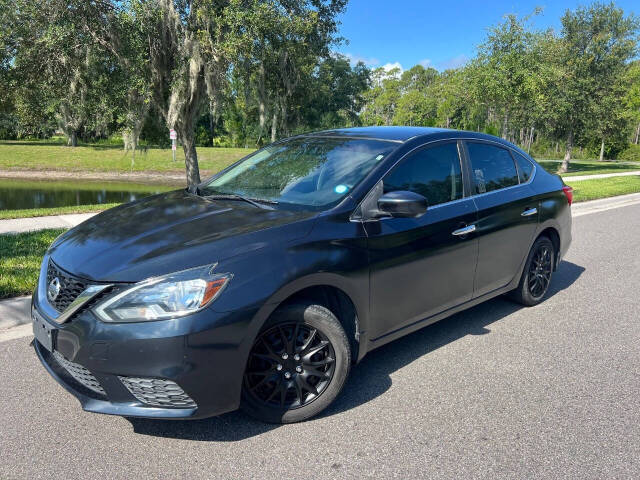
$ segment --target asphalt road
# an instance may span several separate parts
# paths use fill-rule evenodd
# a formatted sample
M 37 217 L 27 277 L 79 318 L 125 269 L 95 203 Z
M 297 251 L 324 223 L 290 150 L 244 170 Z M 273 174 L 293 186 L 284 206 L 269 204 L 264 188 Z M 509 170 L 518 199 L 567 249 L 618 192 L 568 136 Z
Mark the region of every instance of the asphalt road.
M 195 422 L 132 420 L 86 413 L 40 366 L 26 337 L 0 343 L 0 478 L 315 478 L 391 477 L 468 478 L 640 478 L 640 204 L 577 217 L 574 221 L 574 244 L 555 276 L 548 300 L 535 308 L 522 308 L 500 297 L 374 351 L 353 372 L 345 390 L 335 405 L 320 418 L 301 424 L 277 427 L 256 423 L 239 412 Z

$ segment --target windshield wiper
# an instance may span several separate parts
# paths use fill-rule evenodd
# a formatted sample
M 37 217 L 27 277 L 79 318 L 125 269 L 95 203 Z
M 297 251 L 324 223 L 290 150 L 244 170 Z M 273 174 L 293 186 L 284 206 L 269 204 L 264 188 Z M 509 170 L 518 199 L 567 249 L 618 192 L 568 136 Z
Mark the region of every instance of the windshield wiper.
M 263 205 L 265 204 L 278 204 L 278 202 L 274 200 L 259 199 L 255 198 L 245 197 L 241 195 L 230 193 L 226 193 L 214 194 L 216 193 L 209 195 L 203 196 L 208 199 L 216 199 L 237 200 L 241 200 L 251 204 L 256 207 L 262 209 L 268 209 L 270 210 L 274 208 Z

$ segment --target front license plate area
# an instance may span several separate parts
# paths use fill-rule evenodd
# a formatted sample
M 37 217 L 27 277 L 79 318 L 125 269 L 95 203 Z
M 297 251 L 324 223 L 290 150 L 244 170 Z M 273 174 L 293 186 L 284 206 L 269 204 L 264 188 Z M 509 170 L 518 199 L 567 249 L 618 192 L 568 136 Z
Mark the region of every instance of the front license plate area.
M 35 309 L 32 312 L 32 323 L 34 336 L 39 343 L 50 352 L 52 352 L 54 347 L 55 335 L 57 333 L 57 329 L 46 322 Z

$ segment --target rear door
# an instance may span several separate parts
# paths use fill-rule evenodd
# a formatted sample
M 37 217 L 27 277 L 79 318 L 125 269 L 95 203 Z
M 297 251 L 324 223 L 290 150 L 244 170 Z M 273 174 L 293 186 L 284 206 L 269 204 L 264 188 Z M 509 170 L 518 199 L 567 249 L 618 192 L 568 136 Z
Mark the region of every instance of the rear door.
M 531 170 L 520 178 L 514 158 L 510 150 L 497 144 L 479 141 L 465 141 L 470 168 L 474 201 L 478 211 L 478 220 L 476 226 L 479 250 L 474 286 L 474 298 L 505 286 L 514 278 L 526 256 L 538 223 L 538 204 L 531 198 L 535 195 L 529 185 Z
M 476 210 L 472 199 L 465 196 L 459 151 L 463 144 L 452 141 L 424 147 L 408 155 L 382 179 L 384 192 L 407 190 L 421 194 L 427 198 L 429 206 L 425 214 L 418 218 L 386 218 L 364 223 L 367 232 L 371 266 L 370 275 L 371 335 L 374 339 L 471 299 L 478 247 L 475 234 L 459 235 L 451 234 L 475 223 Z

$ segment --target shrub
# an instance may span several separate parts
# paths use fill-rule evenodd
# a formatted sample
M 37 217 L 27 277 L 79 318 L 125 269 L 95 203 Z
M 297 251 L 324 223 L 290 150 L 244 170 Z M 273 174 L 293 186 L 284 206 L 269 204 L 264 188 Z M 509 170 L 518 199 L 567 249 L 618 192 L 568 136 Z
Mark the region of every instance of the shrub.
M 619 156 L 618 155 L 618 160 L 625 161 L 640 161 L 640 145 L 633 144 L 628 146 L 628 148 L 621 152 Z

